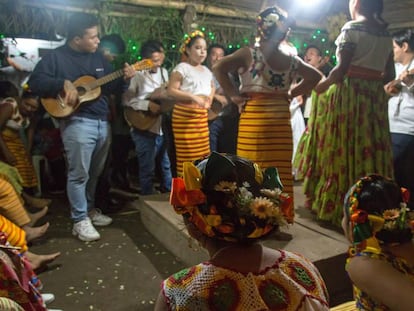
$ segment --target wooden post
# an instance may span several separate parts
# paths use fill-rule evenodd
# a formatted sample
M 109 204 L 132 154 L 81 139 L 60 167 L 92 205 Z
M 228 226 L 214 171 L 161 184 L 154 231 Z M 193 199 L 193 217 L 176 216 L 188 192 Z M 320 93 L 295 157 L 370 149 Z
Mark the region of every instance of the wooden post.
M 194 22 L 196 20 L 197 14 L 196 7 L 193 5 L 187 5 L 185 8 L 185 12 L 183 18 L 183 31 L 188 34 L 192 32 L 192 28 L 191 26 Z

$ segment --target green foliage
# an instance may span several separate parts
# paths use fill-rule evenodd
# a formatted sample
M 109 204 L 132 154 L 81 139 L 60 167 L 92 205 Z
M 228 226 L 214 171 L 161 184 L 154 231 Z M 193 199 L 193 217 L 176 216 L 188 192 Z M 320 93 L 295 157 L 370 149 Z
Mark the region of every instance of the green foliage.
M 126 17 L 122 17 L 112 18 L 111 27 L 107 29 L 107 33 L 117 33 L 121 35 L 126 42 L 127 50 L 126 55 L 123 56 L 126 61 L 133 62 L 140 60 L 140 50 L 142 43 L 148 40 L 158 40 L 163 43 L 167 55 L 166 66 L 171 68 L 179 59 L 179 42 L 181 42 L 183 35 L 183 27 L 179 10 L 156 8 L 152 8 L 147 11 L 148 14 L 140 16 L 136 18 Z

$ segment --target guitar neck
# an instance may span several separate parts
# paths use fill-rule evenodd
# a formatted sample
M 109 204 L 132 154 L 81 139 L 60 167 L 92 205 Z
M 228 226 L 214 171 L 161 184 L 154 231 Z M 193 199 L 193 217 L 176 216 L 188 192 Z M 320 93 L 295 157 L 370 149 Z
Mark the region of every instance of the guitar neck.
M 119 78 L 123 76 L 123 69 L 121 69 L 109 74 L 104 76 L 98 79 L 91 83 L 91 89 L 93 89 L 101 86 Z
M 94 89 L 99 87 L 123 76 L 124 73 L 122 68 L 118 70 L 113 72 L 114 73 L 109 74 L 97 79 L 89 84 L 90 89 Z M 137 71 L 139 71 L 149 69 L 153 67 L 154 66 L 153 62 L 149 59 L 145 59 L 143 60 L 138 62 L 132 65 L 131 66 Z

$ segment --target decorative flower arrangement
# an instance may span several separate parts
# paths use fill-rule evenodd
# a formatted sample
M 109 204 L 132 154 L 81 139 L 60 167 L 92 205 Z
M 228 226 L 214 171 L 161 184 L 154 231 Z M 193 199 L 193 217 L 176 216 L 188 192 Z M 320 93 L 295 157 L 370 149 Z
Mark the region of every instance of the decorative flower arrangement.
M 198 30 L 195 30 L 189 34 L 185 34 L 184 36 L 184 40 L 180 48 L 180 52 L 183 53 L 185 53 L 185 50 L 187 46 L 191 41 L 192 39 L 196 37 L 200 37 L 205 38 L 205 36 L 203 32 Z
M 289 28 L 288 21 L 288 16 L 286 12 L 279 8 L 275 6 L 267 9 L 262 12 L 256 19 L 256 23 L 257 25 L 259 38 L 256 39 L 256 44 L 254 45 L 260 46 L 260 37 L 268 40 L 272 37 L 275 37 L 276 31 L 277 33 L 276 37 L 284 37 Z
M 208 236 L 226 240 L 237 241 L 259 238 L 266 235 L 276 228 L 294 222 L 293 201 L 287 194 L 282 192 L 282 186 L 276 168 L 269 168 L 262 172 L 258 165 L 250 162 L 237 162 L 239 158 L 235 158 L 236 164 L 227 156 L 216 153 L 212 153 L 209 158 L 197 165 L 188 162 L 184 164 L 184 178 L 174 178 L 170 201 L 178 214 L 188 214 L 190 222 L 196 225 L 199 230 Z
M 404 230 L 408 226 L 410 225 L 407 219 L 408 208 L 407 207 L 407 203 L 409 199 L 409 193 L 407 189 L 401 187 L 401 191 L 403 202 L 400 203 L 400 208 L 388 209 L 383 211 L 382 215 L 370 214 L 367 211 L 359 209 L 359 200 L 363 187 L 368 183 L 373 181 L 373 178 L 382 178 L 377 175 L 372 175 L 361 178 L 354 186 L 348 198 L 348 209 L 353 231 L 353 241 L 359 250 L 370 249 L 371 251 L 380 252 L 380 242 L 383 243 L 377 239 L 377 233 L 381 231 L 387 231 L 393 233 Z

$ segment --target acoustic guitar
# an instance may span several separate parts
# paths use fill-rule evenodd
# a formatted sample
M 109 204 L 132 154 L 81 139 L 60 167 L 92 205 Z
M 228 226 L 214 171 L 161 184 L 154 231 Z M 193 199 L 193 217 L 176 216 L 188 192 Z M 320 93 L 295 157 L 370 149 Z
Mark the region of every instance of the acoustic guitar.
M 123 76 L 123 69 L 121 69 L 97 79 L 91 76 L 83 76 L 79 78 L 73 83 L 77 90 L 79 95 L 79 99 L 78 103 L 72 106 L 67 104 L 66 96 L 64 90 L 58 94 L 57 98 L 41 98 L 41 102 L 47 112 L 52 116 L 58 118 L 67 117 L 78 109 L 82 103 L 91 101 L 99 97 L 101 93 L 101 86 Z M 132 66 L 136 71 L 146 70 L 151 69 L 154 65 L 150 59 L 145 59 L 130 66 Z
M 157 104 L 162 105 L 159 113 L 155 114 L 150 111 L 135 110 L 131 107 L 124 107 L 124 117 L 128 124 L 132 127 L 138 130 L 144 130 L 142 131 L 148 130 L 156 123 L 160 114 L 171 111 L 173 108 L 175 101 L 171 100 L 164 100 L 160 101 L 153 101 Z

